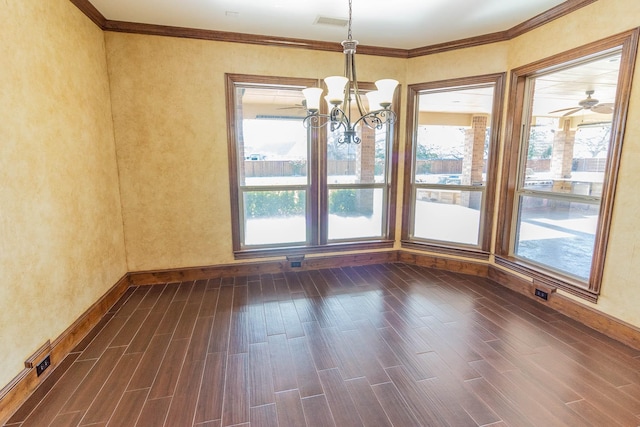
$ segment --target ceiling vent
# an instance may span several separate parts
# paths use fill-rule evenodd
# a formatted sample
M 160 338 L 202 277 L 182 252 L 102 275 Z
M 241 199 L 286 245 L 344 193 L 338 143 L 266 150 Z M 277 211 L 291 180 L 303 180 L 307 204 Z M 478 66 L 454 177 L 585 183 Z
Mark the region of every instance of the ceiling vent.
M 338 18 L 334 18 L 322 16 L 318 16 L 318 17 L 314 23 L 316 25 L 325 25 L 341 27 L 346 27 L 348 23 L 347 19 Z

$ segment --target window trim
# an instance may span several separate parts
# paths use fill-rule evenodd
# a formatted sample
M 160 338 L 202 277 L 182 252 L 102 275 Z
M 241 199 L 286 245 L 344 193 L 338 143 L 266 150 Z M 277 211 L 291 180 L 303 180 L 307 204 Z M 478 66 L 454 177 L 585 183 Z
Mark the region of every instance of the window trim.
M 406 135 L 406 142 L 404 162 L 407 166 L 404 175 L 401 246 L 406 249 L 427 250 L 445 254 L 488 260 L 490 256 L 492 229 L 494 214 L 496 183 L 498 175 L 499 142 L 501 133 L 505 78 L 506 73 L 494 73 L 483 75 L 473 76 L 409 85 L 408 89 Z M 413 180 L 415 163 L 416 137 L 415 127 L 418 121 L 417 101 L 421 92 L 425 91 L 468 86 L 483 85 L 494 84 L 494 96 L 491 117 L 491 132 L 489 144 L 489 149 L 491 154 L 487 164 L 487 174 L 483 200 L 483 219 L 480 225 L 479 243 L 476 248 L 467 245 L 444 242 L 413 240 L 410 235 L 414 210 L 411 205 L 415 188 Z
M 554 288 L 558 288 L 592 302 L 597 302 L 601 287 L 613 208 L 615 192 L 630 98 L 630 92 L 638 43 L 639 28 L 591 43 L 511 70 L 507 118 L 506 124 L 504 156 L 501 174 L 502 178 L 500 189 L 501 198 L 499 203 L 495 249 L 495 260 L 496 264 L 533 278 L 534 283 L 538 282 Z M 587 284 L 572 277 L 510 255 L 511 241 L 515 232 L 514 228 L 515 214 L 514 210 L 517 188 L 520 148 L 522 138 L 527 84 L 527 79 L 555 68 L 559 68 L 575 63 L 579 63 L 590 56 L 598 56 L 609 50 L 616 49 L 621 46 L 620 69 L 615 103 L 617 107 L 612 118 L 610 152 L 607 163 L 595 243 L 590 277 Z
M 238 84 L 249 86 L 268 86 L 289 88 L 322 87 L 320 80 L 304 78 L 266 76 L 225 73 L 225 83 L 229 177 L 231 210 L 232 246 L 235 259 L 240 259 L 348 251 L 387 249 L 394 247 L 397 187 L 400 107 L 401 85 L 397 87 L 394 96 L 392 109 L 397 115 L 396 123 L 392 125 L 387 163 L 387 181 L 384 185 L 376 184 L 378 188 L 386 187 L 388 204 L 383 215 L 383 226 L 386 231 L 386 237 L 382 239 L 376 238 L 347 241 L 328 241 L 328 210 L 327 159 L 321 141 L 326 140 L 326 129 L 309 129 L 311 143 L 308 170 L 309 178 L 306 221 L 307 225 L 308 245 L 277 245 L 245 248 L 241 243 L 241 208 L 239 199 L 240 191 L 238 180 L 238 153 L 236 143 L 236 121 L 235 90 Z M 359 88 L 365 91 L 375 89 L 374 83 L 358 82 Z M 321 104 L 321 112 L 325 113 L 326 105 Z

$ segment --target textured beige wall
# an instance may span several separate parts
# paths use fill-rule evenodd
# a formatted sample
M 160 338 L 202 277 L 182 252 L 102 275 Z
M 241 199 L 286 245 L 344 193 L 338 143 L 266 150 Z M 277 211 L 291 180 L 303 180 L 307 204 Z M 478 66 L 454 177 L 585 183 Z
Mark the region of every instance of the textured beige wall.
M 122 222 L 120 207 L 103 33 L 67 0 L 8 0 L 2 2 L 0 18 L 0 170 L 0 269 L 3 278 L 0 287 L 0 389 L 24 368 L 23 362 L 48 339 L 54 340 L 126 273 Z
M 129 269 L 133 271 L 226 263 L 232 262 L 224 93 L 224 72 L 250 74 L 319 78 L 341 72 L 341 55 L 321 52 L 125 34 L 106 33 L 114 116 Z M 640 4 L 635 0 L 600 0 L 593 4 L 514 40 L 407 60 L 382 58 L 358 55 L 358 63 L 361 80 L 373 80 L 385 76 L 392 76 L 407 84 L 504 71 L 640 25 Z M 640 208 L 633 184 L 638 175 L 632 168 L 638 155 L 636 118 L 640 115 L 640 105 L 632 101 L 629 127 L 625 144 L 611 241 L 600 302 L 595 308 L 639 326 L 640 314 L 635 304 L 640 294 L 630 279 L 640 273 L 636 243 L 638 235 L 634 213 Z M 404 112 L 401 121 L 401 143 L 404 139 Z
M 101 32 L 67 0 L 5 0 L 0 20 L 2 66 L 0 70 L 0 175 L 0 267 L 4 281 L 0 289 L 0 385 L 8 383 L 22 368 L 22 361 L 48 339 L 55 338 L 127 271 L 232 263 L 224 85 L 224 72 L 264 75 L 320 78 L 342 72 L 342 54 L 216 42 Z M 602 0 L 512 41 L 406 60 L 358 55 L 359 78 L 371 81 L 390 75 L 407 84 L 504 71 L 640 25 L 640 3 L 635 0 Z M 640 231 L 636 214 L 640 209 L 640 197 L 635 189 L 640 152 L 640 85 L 634 85 L 601 300 L 595 308 L 640 327 L 640 289 L 632 279 L 640 275 Z M 399 128 L 404 142 L 404 108 Z
M 342 74 L 343 54 L 163 37 L 156 37 L 106 32 L 106 37 L 124 220 L 129 269 L 133 271 L 231 263 L 233 259 L 231 234 L 225 91 L 225 73 L 321 78 L 330 74 Z M 388 75 L 403 80 L 405 60 L 361 56 L 358 63 L 361 80 L 375 80 Z

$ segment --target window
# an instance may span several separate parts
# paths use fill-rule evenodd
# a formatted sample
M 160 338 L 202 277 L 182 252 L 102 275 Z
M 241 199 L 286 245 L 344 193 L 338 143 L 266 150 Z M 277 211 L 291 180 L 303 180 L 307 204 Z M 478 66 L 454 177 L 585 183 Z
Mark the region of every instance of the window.
M 229 142 L 234 250 L 237 258 L 372 247 L 391 247 L 393 237 L 391 204 L 391 160 L 392 126 L 384 126 L 380 129 L 357 128 L 361 144 L 340 144 L 336 135 L 324 129 L 306 129 L 303 124 L 306 111 L 301 89 L 319 84 L 316 80 L 235 75 L 227 75 L 227 108 L 229 119 Z M 365 84 L 360 84 L 360 89 L 369 87 Z
M 623 123 L 627 108 L 630 83 L 630 51 L 636 49 L 635 33 L 629 33 L 538 63 L 513 71 L 512 101 L 516 107 L 512 120 L 513 124 L 506 153 L 504 190 L 507 195 L 499 223 L 507 232 L 498 239 L 497 252 L 501 257 L 496 262 L 516 269 L 588 299 L 595 300 L 600 286 L 622 142 Z
M 473 253 L 485 257 L 489 251 L 491 218 L 494 197 L 493 184 L 496 173 L 495 154 L 498 137 L 500 104 L 503 81 L 503 74 L 491 75 L 409 86 L 409 101 L 413 119 L 408 125 L 408 135 L 411 135 L 407 149 L 410 156 L 411 171 L 406 175 L 405 190 L 405 200 L 410 201 L 405 206 L 403 222 L 403 247 L 421 247 L 430 246 L 441 251 Z

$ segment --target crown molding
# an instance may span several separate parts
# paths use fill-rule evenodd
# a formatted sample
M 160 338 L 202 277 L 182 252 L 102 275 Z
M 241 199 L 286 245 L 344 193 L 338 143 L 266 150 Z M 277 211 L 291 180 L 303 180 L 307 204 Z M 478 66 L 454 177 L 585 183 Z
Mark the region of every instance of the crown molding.
M 343 47 L 338 43 L 259 35 L 198 29 L 119 21 L 105 20 L 105 24 L 102 28 L 107 31 L 186 38 L 226 42 L 231 42 L 269 46 L 288 47 L 342 53 Z M 401 58 L 407 58 L 408 50 L 400 49 L 359 45 L 358 50 L 359 54 Z M 78 1 L 88 1 L 86 0 L 74 0 Z
M 279 37 L 178 27 L 108 20 L 87 0 L 69 0 L 99 27 L 105 31 L 208 40 L 283 47 L 289 47 L 332 52 L 341 52 L 342 48 L 338 43 Z M 554 20 L 564 16 L 597 1 L 598 0 L 568 0 L 538 15 L 507 30 L 438 44 L 411 49 L 401 49 L 361 45 L 357 48 L 359 54 L 399 58 L 412 58 L 510 40 Z
M 103 30 L 105 29 L 106 19 L 90 2 L 89 0 L 69 0 L 73 4 L 92 21 L 100 28 Z

